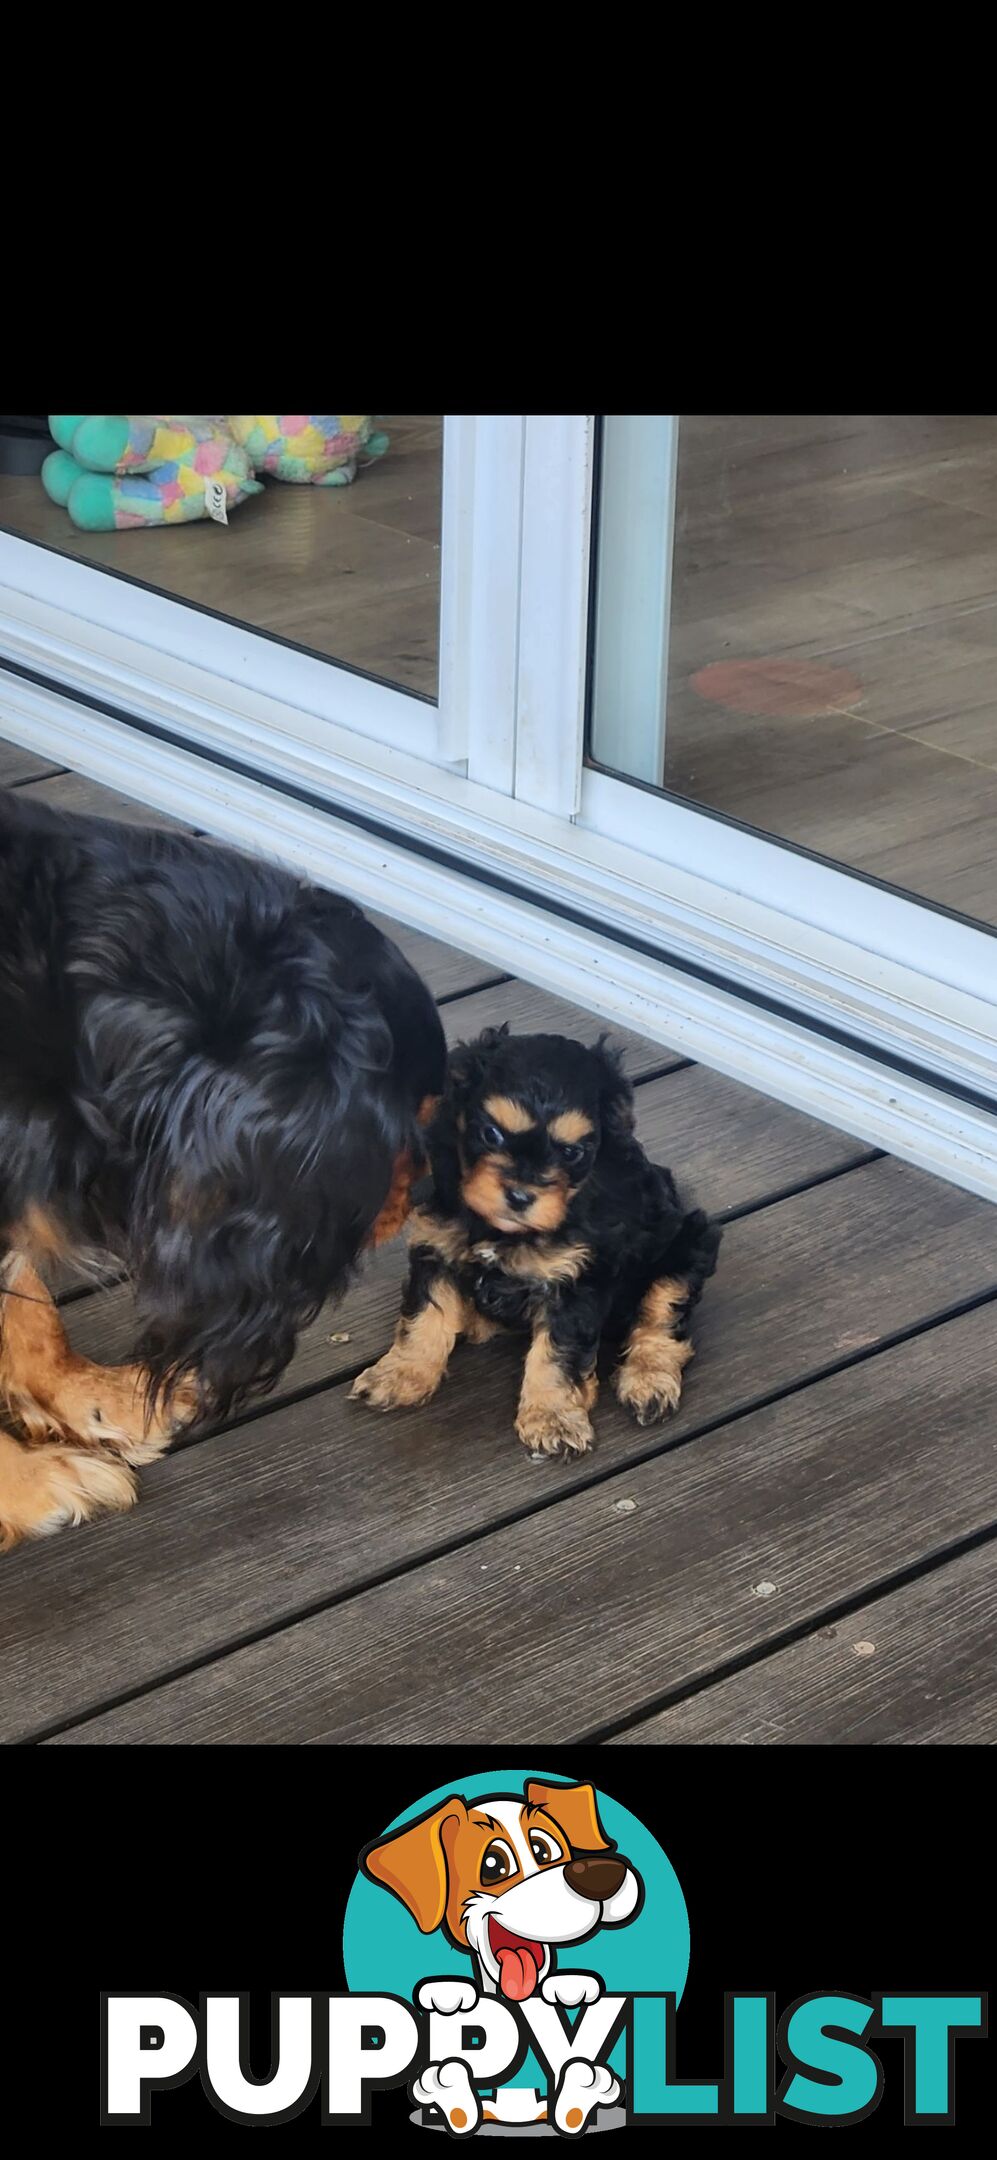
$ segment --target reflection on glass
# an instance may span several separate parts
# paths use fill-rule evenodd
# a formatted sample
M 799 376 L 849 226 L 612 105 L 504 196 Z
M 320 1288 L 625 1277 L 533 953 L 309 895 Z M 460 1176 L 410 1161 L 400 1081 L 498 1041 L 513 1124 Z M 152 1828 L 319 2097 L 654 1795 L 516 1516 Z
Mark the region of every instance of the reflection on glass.
M 156 434 L 148 416 L 68 416 L 56 418 L 86 427 L 56 426 L 60 445 L 51 500 L 39 472 L 42 456 L 58 449 L 37 420 L 0 415 L 0 527 L 358 669 L 432 698 L 438 684 L 442 416 L 352 416 L 334 425 L 320 416 L 180 416 Z M 27 454 L 33 430 L 40 444 L 36 459 Z M 358 447 L 355 478 L 343 483 Z M 111 519 L 115 529 L 92 529 L 94 522 Z
M 997 919 L 997 416 L 628 416 L 603 422 L 590 749 L 596 762 L 986 922 Z

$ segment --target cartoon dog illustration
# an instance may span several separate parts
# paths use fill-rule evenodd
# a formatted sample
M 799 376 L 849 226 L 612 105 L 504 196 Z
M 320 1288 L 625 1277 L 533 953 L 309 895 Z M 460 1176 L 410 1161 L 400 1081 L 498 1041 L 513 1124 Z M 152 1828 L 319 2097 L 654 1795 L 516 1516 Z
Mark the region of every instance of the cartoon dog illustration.
M 362 1872 L 400 1899 L 425 1935 L 441 1928 L 451 1943 L 471 1955 L 475 1984 L 449 1977 L 423 1983 L 417 1997 L 422 2008 L 454 2016 L 472 2011 L 480 1993 L 520 2004 L 538 1991 L 544 2002 L 576 2008 L 599 1999 L 603 1985 L 595 1973 L 555 1970 L 558 1949 L 582 1943 L 600 1928 L 621 1926 L 635 1918 L 644 1898 L 640 1877 L 602 1830 L 592 1785 L 556 1786 L 529 1779 L 523 1796 L 502 1793 L 469 1802 L 452 1794 L 431 1813 L 374 1841 L 361 1856 Z M 503 2087 L 483 2109 L 463 2063 L 455 2059 L 429 2065 L 412 2087 L 415 2100 L 439 2107 L 449 2128 L 461 2135 L 477 2128 L 480 2120 L 524 2124 L 547 2120 L 546 2099 L 529 2088 Z M 573 2132 L 584 2129 L 594 2109 L 619 2099 L 619 2081 L 602 2065 L 571 2056 L 559 2079 L 554 2111 L 556 2128 Z

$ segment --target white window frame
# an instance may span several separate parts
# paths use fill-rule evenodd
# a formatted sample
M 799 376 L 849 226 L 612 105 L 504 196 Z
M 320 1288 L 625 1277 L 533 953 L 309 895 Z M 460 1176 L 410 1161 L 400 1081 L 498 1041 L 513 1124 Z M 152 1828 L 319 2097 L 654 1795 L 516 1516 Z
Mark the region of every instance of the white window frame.
M 440 708 L 22 541 L 0 534 L 0 663 L 59 680 L 58 690 L 11 672 L 2 679 L 2 733 L 225 837 L 290 859 L 419 928 L 441 936 L 874 1141 L 997 1198 L 997 1121 L 989 1109 L 946 1092 L 970 1091 L 990 1104 L 997 1090 L 997 1003 L 991 989 L 995 943 L 987 933 L 677 802 L 584 766 L 594 416 L 447 416 L 444 464 Z

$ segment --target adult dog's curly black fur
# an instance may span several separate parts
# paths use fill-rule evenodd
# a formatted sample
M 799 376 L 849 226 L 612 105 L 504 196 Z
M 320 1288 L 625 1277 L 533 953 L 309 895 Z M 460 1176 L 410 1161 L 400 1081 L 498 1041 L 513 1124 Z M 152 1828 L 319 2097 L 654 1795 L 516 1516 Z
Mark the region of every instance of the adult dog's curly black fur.
M 498 1028 L 453 1052 L 445 1098 L 427 1136 L 433 1172 L 433 1195 L 411 1220 L 412 1260 L 395 1342 L 380 1363 L 359 1377 L 352 1394 L 381 1408 L 428 1399 L 439 1384 L 458 1335 L 481 1342 L 497 1325 L 532 1331 L 517 1419 L 518 1436 L 535 1452 L 580 1452 L 591 1446 L 599 1343 L 615 1347 L 615 1392 L 643 1425 L 678 1405 L 683 1367 L 692 1354 L 688 1323 L 705 1281 L 714 1271 L 721 1232 L 700 1210 L 684 1210 L 670 1171 L 651 1163 L 634 1135 L 633 1090 L 604 1040 L 591 1048 L 558 1036 L 512 1036 Z
M 22 1268 L 46 1254 L 98 1251 L 123 1263 L 134 1285 L 141 1331 L 135 1354 L 154 1416 L 227 1411 L 251 1389 L 270 1385 L 290 1360 L 300 1328 L 346 1285 L 363 1247 L 401 1224 L 412 1170 L 422 1162 L 419 1114 L 442 1089 L 446 1048 L 434 1001 L 403 955 L 349 902 L 278 869 L 197 840 L 58 813 L 16 793 L 0 797 L 0 1387 L 35 1439 L 42 1434 L 117 1444 L 141 1460 L 142 1440 L 94 1407 L 99 1431 L 80 1434 L 51 1380 L 34 1388 L 17 1329 L 47 1329 L 57 1364 L 62 1329 L 27 1303 L 44 1292 Z M 0 1537 L 4 1532 L 4 1487 L 0 1465 Z M 10 1515 L 6 1540 L 21 1533 Z M 2 1291 L 21 1288 L 19 1306 Z

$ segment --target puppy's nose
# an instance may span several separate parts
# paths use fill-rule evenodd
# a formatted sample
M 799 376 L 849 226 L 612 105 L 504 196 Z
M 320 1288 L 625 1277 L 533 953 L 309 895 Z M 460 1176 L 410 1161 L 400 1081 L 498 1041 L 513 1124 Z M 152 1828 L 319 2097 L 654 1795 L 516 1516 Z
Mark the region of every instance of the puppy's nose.
M 622 1887 L 627 1871 L 627 1863 L 614 1854 L 577 1855 L 570 1860 L 564 1870 L 566 1882 L 577 1894 L 599 1902 L 607 1901 Z
M 511 1207 L 518 1212 L 525 1210 L 531 1205 L 532 1195 L 523 1189 L 518 1187 L 506 1188 L 506 1197 Z

